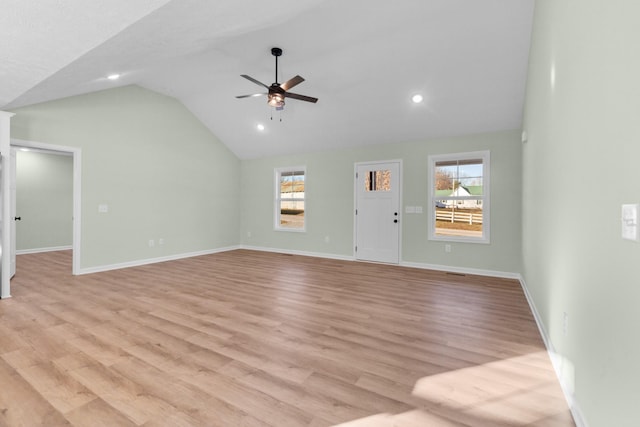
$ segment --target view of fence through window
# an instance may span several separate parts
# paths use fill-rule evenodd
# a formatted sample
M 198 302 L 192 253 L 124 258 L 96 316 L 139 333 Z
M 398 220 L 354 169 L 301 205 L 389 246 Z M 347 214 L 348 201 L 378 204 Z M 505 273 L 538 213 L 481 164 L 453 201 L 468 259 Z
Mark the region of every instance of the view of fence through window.
M 446 236 L 483 237 L 483 159 L 466 159 L 464 160 L 451 160 L 439 161 L 435 162 L 434 179 L 434 201 L 435 235 Z
M 282 171 L 279 175 L 279 185 L 280 189 L 279 198 L 280 214 L 279 223 L 281 228 L 296 229 L 304 229 L 305 197 L 305 171 Z

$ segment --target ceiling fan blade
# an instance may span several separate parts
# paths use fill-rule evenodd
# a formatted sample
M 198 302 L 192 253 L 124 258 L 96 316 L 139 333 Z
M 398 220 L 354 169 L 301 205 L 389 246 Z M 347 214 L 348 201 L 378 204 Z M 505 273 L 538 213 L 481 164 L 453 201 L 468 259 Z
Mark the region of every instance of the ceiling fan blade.
M 284 83 L 279 86 L 286 91 L 299 84 L 303 82 L 305 79 L 298 75 L 295 76 Z
M 268 89 L 270 87 L 261 82 L 247 75 L 242 75 L 240 76 L 256 84 L 264 87 Z
M 302 95 L 289 92 L 285 92 L 285 97 L 287 98 L 291 98 L 304 101 L 315 103 L 318 101 L 318 98 Z
M 243 98 L 254 97 L 267 95 L 267 93 L 257 93 L 255 94 L 246 95 L 236 96 L 236 98 Z

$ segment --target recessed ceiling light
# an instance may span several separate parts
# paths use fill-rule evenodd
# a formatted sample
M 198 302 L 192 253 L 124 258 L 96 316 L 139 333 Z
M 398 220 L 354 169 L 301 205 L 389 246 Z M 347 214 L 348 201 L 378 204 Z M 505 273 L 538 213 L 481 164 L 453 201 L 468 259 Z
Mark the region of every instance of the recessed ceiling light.
M 412 102 L 417 104 L 422 102 L 423 100 L 423 96 L 419 94 L 416 94 L 412 96 Z
M 263 124 L 259 124 L 256 126 L 259 131 L 263 131 L 265 130 L 265 126 Z
M 116 80 L 120 78 L 120 74 L 115 73 L 117 74 L 112 74 L 107 76 L 107 79 L 111 80 L 113 80 L 111 81 Z

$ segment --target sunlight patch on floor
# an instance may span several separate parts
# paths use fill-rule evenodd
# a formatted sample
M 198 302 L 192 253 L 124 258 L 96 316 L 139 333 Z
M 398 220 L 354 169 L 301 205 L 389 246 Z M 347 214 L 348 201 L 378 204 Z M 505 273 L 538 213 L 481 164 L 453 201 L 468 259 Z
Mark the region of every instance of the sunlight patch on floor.
M 469 425 L 516 426 L 545 425 L 552 421 L 558 425 L 574 426 L 568 407 L 562 396 L 562 392 L 546 352 L 538 352 L 421 378 L 415 385 L 412 394 L 421 399 L 425 403 L 414 410 L 394 415 L 380 414 L 341 424 L 340 427 L 405 427 L 422 426 L 445 427 Z

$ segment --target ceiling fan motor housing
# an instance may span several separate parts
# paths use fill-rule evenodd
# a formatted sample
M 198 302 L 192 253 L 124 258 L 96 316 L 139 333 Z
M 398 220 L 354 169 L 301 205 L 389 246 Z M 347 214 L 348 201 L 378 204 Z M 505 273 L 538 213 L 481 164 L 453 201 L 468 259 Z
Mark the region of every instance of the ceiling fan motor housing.
M 278 94 L 276 93 L 283 94 L 285 93 L 285 91 L 281 86 L 279 83 L 272 83 L 269 89 L 269 93 L 274 94 Z

